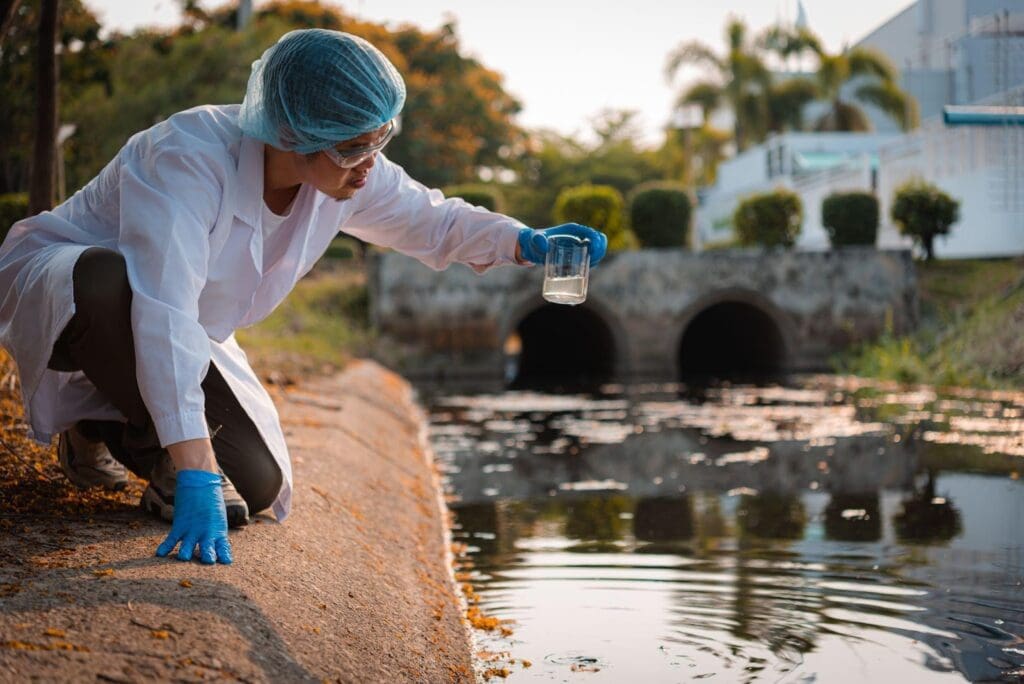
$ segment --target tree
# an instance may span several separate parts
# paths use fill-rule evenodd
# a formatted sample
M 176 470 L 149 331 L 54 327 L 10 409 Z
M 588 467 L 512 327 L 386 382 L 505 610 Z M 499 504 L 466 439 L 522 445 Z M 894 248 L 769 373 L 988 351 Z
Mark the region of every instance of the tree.
M 0 0 L 0 48 L 2 48 L 8 30 L 12 24 L 22 0 Z
M 405 78 L 408 96 L 402 118 L 403 130 L 388 147 L 387 154 L 425 184 L 435 186 L 477 181 L 480 168 L 512 165 L 513 150 L 522 147 L 525 136 L 512 120 L 520 104 L 503 90 L 501 76 L 461 53 L 453 24 L 431 33 L 407 26 L 395 31 L 379 24 L 358 21 L 329 6 L 301 1 L 263 5 L 243 31 L 235 30 L 234 5 L 207 12 L 196 6 L 182 26 L 170 31 L 140 31 L 130 36 L 114 36 L 107 57 L 108 72 L 105 83 L 97 81 L 69 98 L 67 116 L 89 135 L 76 135 L 69 153 L 68 183 L 81 185 L 94 176 L 134 132 L 152 125 L 178 111 L 200 104 L 241 102 L 253 61 L 286 31 L 320 25 L 340 29 L 368 39 L 388 56 Z M 14 130 L 25 130 L 31 125 L 22 121 Z M 0 146 L 0 159 L 7 155 Z
M 802 225 L 802 203 L 798 195 L 782 187 L 773 191 L 753 195 L 740 202 L 734 212 L 733 221 L 737 237 L 741 245 L 748 246 L 780 247 L 789 248 L 794 245 Z
M 520 177 L 516 186 L 503 188 L 511 212 L 529 225 L 539 225 L 550 219 L 557 196 L 564 188 L 580 185 L 609 185 L 625 196 L 637 184 L 649 179 L 665 177 L 665 154 L 639 149 L 635 143 L 635 111 L 605 110 L 592 120 L 596 142 L 588 143 L 550 131 L 538 131 L 528 140 L 523 153 L 514 163 Z
M 38 31 L 42 7 L 40 2 L 23 2 L 17 8 L 6 31 L 0 54 L 0 83 L 4 83 L 3 94 L 0 98 L 0 194 L 27 191 L 29 187 L 37 121 L 36 98 Z M 58 100 L 64 121 L 75 120 L 67 117 L 69 104 L 75 102 L 84 90 L 95 88 L 103 92 L 109 85 L 108 64 L 110 53 L 110 45 L 99 37 L 100 27 L 95 17 L 77 0 L 61 0 L 58 25 L 59 63 Z M 69 157 L 74 154 L 66 147 Z M 71 138 L 72 145 L 78 140 Z
M 637 244 L 635 236 L 624 224 L 624 204 L 622 196 L 615 188 L 605 185 L 588 185 L 564 188 L 558 196 L 553 213 L 553 218 L 556 223 L 576 222 L 593 227 L 605 233 L 608 238 L 608 249 L 613 251 L 635 248 Z
M 29 193 L 29 215 L 52 209 L 55 200 L 56 140 L 58 113 L 58 89 L 59 75 L 56 48 L 57 44 L 59 0 L 42 0 L 38 31 L 37 67 L 36 72 L 36 124 Z
M 824 48 L 819 38 L 806 29 L 790 29 L 775 27 L 764 34 L 762 45 L 785 59 L 808 52 L 814 55 L 818 63 L 815 79 L 816 97 L 829 103 L 829 109 L 813 125 L 817 131 L 868 131 L 872 128 L 868 116 L 861 106 L 844 98 L 843 87 L 852 81 L 858 84 L 852 97 L 861 103 L 874 105 L 899 124 L 903 130 L 909 130 L 918 124 L 916 100 L 898 87 L 896 70 L 886 56 L 874 49 L 857 47 L 830 54 Z
M 846 246 L 874 246 L 876 242 L 879 217 L 879 203 L 874 195 L 864 192 L 831 193 L 822 202 L 821 211 L 822 223 L 829 237 L 831 245 L 835 248 Z
M 684 187 L 676 184 L 661 182 L 644 183 L 635 189 L 629 199 L 630 225 L 641 246 L 646 247 L 675 247 L 684 249 L 688 247 L 691 210 L 691 203 Z
M 725 26 L 726 50 L 721 56 L 704 43 L 697 41 L 684 42 L 669 54 L 665 73 L 671 81 L 682 66 L 690 64 L 710 67 L 714 73 L 711 80 L 702 81 L 693 86 L 680 96 L 679 103 L 699 103 L 709 112 L 724 104 L 729 106 L 734 115 L 733 138 L 738 150 L 742 151 L 764 138 L 768 116 L 766 95 L 771 83 L 771 75 L 753 43 L 748 39 L 746 25 L 739 18 L 730 18 Z
M 897 188 L 891 210 L 891 216 L 898 225 L 901 233 L 909 236 L 924 249 L 928 261 L 934 260 L 934 237 L 948 234 L 952 225 L 959 220 L 959 203 L 934 185 L 916 179 Z

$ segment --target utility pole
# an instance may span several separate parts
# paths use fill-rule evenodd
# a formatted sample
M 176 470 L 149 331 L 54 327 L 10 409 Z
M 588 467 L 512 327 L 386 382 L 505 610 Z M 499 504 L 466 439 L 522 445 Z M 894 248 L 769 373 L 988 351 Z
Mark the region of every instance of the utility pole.
M 239 31 L 243 30 L 247 26 L 252 14 L 252 0 L 239 0 L 239 3 L 236 16 L 236 30 Z

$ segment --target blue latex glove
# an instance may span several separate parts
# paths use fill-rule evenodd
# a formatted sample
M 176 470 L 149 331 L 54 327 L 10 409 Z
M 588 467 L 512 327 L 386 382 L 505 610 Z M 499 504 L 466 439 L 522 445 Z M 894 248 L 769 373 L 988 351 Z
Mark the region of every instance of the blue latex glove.
M 174 514 L 171 532 L 157 549 L 156 556 L 165 557 L 181 542 L 177 557 L 184 561 L 190 561 L 197 544 L 200 550 L 200 560 L 206 564 L 220 563 L 230 564 L 232 560 L 221 481 L 221 476 L 217 473 L 200 470 L 182 470 L 177 472 L 174 500 Z
M 526 228 L 521 229 L 518 240 L 520 248 L 520 254 L 522 258 L 535 264 L 543 265 L 548 251 L 548 238 L 557 235 L 571 235 L 581 239 L 586 239 L 590 241 L 590 267 L 594 267 L 604 258 L 607 248 L 607 237 L 601 232 L 590 227 L 575 223 L 567 223 L 541 230 Z

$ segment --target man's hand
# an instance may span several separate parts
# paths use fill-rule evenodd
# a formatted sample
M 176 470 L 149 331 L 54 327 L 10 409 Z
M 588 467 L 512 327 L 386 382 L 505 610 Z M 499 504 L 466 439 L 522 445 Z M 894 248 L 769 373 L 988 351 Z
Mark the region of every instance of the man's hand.
M 517 260 L 536 264 L 543 265 L 548 249 L 548 238 L 559 235 L 569 235 L 589 241 L 590 266 L 594 267 L 602 260 L 606 253 L 607 247 L 607 238 L 604 233 L 584 225 L 575 223 L 567 223 L 541 230 L 526 228 L 520 230 L 516 254 Z
M 181 543 L 177 556 L 181 560 L 190 561 L 198 544 L 201 562 L 209 564 L 217 562 L 228 564 L 232 562 L 231 549 L 227 534 L 226 508 L 223 499 L 221 479 L 210 439 L 195 439 L 168 445 L 167 449 L 177 470 L 174 500 L 174 517 L 170 533 L 156 551 L 156 555 L 163 557 L 172 552 L 177 544 Z
M 177 472 L 174 504 L 174 517 L 171 531 L 155 552 L 157 556 L 166 557 L 180 541 L 181 545 L 177 555 L 180 560 L 190 561 L 198 544 L 202 563 L 207 564 L 220 563 L 229 564 L 233 561 L 228 538 L 226 512 L 222 490 L 221 477 L 218 473 L 199 470 L 181 470 Z

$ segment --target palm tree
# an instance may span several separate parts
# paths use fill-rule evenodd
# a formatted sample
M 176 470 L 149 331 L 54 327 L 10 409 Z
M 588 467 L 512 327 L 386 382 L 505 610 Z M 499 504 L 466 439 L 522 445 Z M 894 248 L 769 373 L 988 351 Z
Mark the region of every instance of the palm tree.
M 696 103 L 704 107 L 706 115 L 723 104 L 728 105 L 734 114 L 734 141 L 739 152 L 764 138 L 769 114 L 764 96 L 770 87 L 771 76 L 752 42 L 748 40 L 746 25 L 739 18 L 730 18 L 725 26 L 726 52 L 720 56 L 707 45 L 698 41 L 686 41 L 670 53 L 666 65 L 666 74 L 670 82 L 682 66 L 690 64 L 710 67 L 715 73 L 713 79 L 699 82 L 679 97 L 679 104 Z
M 760 142 L 771 132 L 803 129 L 802 113 L 805 105 L 815 99 L 818 87 L 810 80 L 797 76 L 777 81 L 761 58 L 767 42 L 764 35 L 753 41 L 747 40 L 747 29 L 741 20 L 733 18 L 728 21 L 725 33 L 728 51 L 724 56 L 717 56 L 712 49 L 698 42 L 686 42 L 670 54 L 666 70 L 670 79 L 683 64 L 699 64 L 711 67 L 715 73 L 712 79 L 697 82 L 680 95 L 676 103 L 677 107 L 696 104 L 702 108 L 706 127 L 711 113 L 723 106 L 728 106 L 734 114 L 734 140 L 738 152 Z
M 815 78 L 817 99 L 829 102 L 829 108 L 812 126 L 817 131 L 868 131 L 873 128 L 866 113 L 860 104 L 845 98 L 843 87 L 851 81 L 858 83 L 852 97 L 860 103 L 873 105 L 898 123 L 903 130 L 908 130 L 918 125 L 917 100 L 898 87 L 896 70 L 884 54 L 868 48 L 854 48 L 831 54 L 826 51 L 817 36 L 805 29 L 791 29 L 776 27 L 765 33 L 761 45 L 785 59 L 808 52 L 816 57 L 818 64 Z

